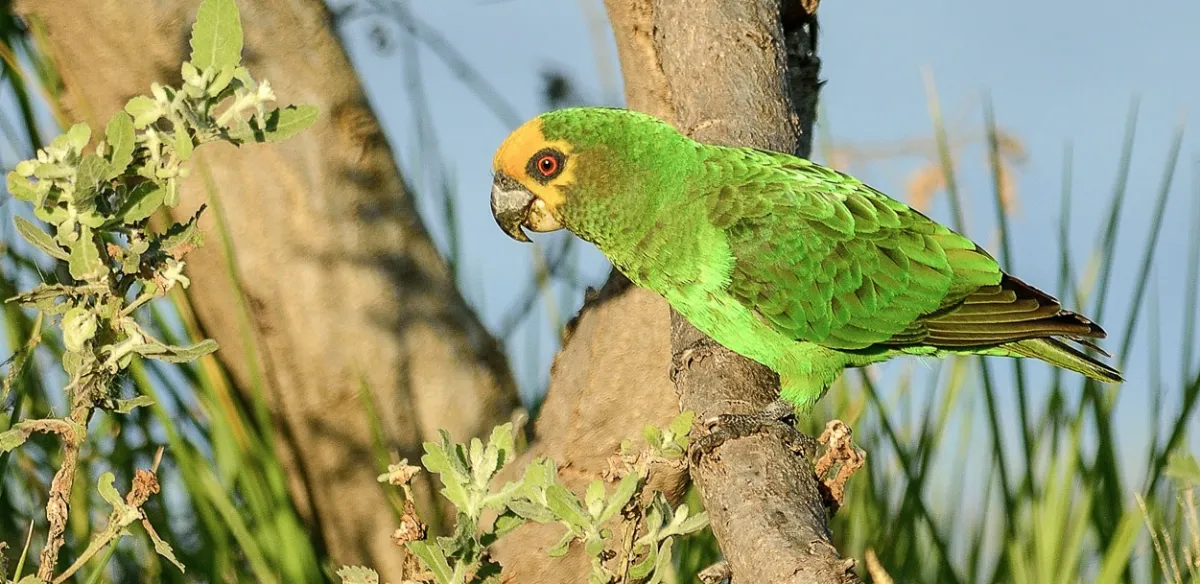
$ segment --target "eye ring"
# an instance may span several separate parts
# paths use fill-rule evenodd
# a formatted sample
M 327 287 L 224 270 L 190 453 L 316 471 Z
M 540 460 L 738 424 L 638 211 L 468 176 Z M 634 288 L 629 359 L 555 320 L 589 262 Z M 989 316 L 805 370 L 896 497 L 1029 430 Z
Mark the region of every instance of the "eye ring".
M 529 160 L 527 168 L 528 175 L 538 182 L 546 183 L 559 175 L 563 172 L 565 161 L 565 156 L 560 151 L 550 148 L 546 148 L 535 153 Z
M 552 155 L 549 154 L 545 154 L 538 158 L 537 165 L 538 171 L 544 176 L 549 177 L 555 174 L 559 165 L 558 159 Z

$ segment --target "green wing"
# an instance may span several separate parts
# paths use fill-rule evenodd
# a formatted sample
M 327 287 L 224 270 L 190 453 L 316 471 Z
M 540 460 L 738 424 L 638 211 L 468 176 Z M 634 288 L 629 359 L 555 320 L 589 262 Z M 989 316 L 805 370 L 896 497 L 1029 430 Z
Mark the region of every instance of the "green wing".
M 847 175 L 792 156 L 747 149 L 725 149 L 719 171 L 724 186 L 709 193 L 706 202 L 711 222 L 725 232 L 735 260 L 727 291 L 771 325 L 792 338 L 842 350 L 853 350 L 922 345 L 943 348 L 987 347 L 1024 339 L 1052 336 L 1102 337 L 1104 332 L 1084 318 L 1066 311 L 1051 297 L 1003 273 L 994 259 L 970 240 Z

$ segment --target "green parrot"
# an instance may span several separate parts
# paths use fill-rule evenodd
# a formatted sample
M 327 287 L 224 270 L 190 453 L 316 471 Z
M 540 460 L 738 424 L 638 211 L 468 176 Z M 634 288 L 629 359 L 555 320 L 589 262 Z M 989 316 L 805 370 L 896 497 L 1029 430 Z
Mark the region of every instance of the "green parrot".
M 1104 382 L 1121 382 L 1121 373 L 1064 342 L 1104 338 L 1106 332 L 1087 318 L 1064 309 L 1056 299 L 1005 273 L 991 255 L 967 238 L 848 175 L 792 155 L 749 148 L 724 147 L 696 142 L 663 121 L 645 114 L 615 108 L 571 108 L 548 112 L 527 122 L 507 137 L 494 156 L 491 208 L 498 225 L 514 240 L 530 242 L 523 229 L 543 232 L 565 229 L 598 247 L 631 282 L 660 294 L 686 319 L 721 345 L 771 368 L 780 376 L 782 399 L 808 412 L 845 368 L 878 363 L 900 355 L 939 356 L 965 354 L 1035 358 Z

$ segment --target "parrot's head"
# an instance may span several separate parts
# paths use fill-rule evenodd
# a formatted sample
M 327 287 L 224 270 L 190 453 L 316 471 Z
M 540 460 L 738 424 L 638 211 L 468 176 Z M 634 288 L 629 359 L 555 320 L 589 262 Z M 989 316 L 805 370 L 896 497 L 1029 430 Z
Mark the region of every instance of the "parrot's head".
M 662 192 L 652 183 L 670 175 L 670 165 L 663 160 L 677 160 L 680 149 L 687 150 L 690 141 L 665 122 L 651 116 L 623 109 L 586 107 L 557 110 L 533 118 L 511 133 L 497 150 L 493 160 L 494 177 L 491 192 L 491 207 L 494 218 L 505 233 L 517 241 L 530 242 L 524 230 L 547 232 L 566 229 L 593 241 L 606 220 L 599 216 L 611 218 L 622 209 L 646 209 L 643 192 Z

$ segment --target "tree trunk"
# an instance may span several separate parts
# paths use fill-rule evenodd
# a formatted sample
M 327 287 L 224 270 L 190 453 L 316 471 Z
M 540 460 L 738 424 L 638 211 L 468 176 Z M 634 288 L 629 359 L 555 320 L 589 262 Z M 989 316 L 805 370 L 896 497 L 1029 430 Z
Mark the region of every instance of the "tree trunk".
M 662 117 L 700 141 L 758 147 L 809 155 L 819 85 L 816 40 L 815 1 L 779 0 L 605 0 L 625 78 L 626 106 Z M 777 398 L 779 380 L 764 367 L 713 344 L 652 294 L 620 285 L 624 278 L 615 273 L 598 301 L 587 302 L 553 369 L 550 390 L 537 425 L 537 440 L 529 456 L 550 455 L 569 470 L 566 483 L 577 490 L 598 475 L 622 439 L 636 437 L 644 424 L 665 424 L 682 407 L 702 419 L 722 413 L 753 413 Z M 701 489 L 712 525 L 736 583 L 856 583 L 852 561 L 842 560 L 830 541 L 826 513 L 811 462 L 796 454 L 792 436 L 761 432 L 729 441 L 691 467 L 691 476 Z M 505 582 L 520 583 L 586 581 L 587 561 L 576 551 L 548 575 L 545 554 L 562 530 L 530 525 L 495 550 L 505 569 Z M 655 485 L 676 494 L 684 477 L 659 475 Z M 673 360 L 679 372 L 672 393 L 667 374 Z M 702 358 L 683 362 L 682 353 L 689 349 Z
M 245 147 L 210 146 L 200 150 L 178 213 L 188 216 L 202 201 L 211 203 L 202 227 L 209 235 L 207 247 L 189 256 L 192 300 L 202 325 L 222 346 L 219 356 L 243 391 L 262 383 L 276 417 L 294 496 L 336 562 L 371 565 L 396 582 L 402 555 L 389 540 L 395 522 L 376 479 L 371 432 L 359 393 L 366 386 L 377 405 L 389 448 L 416 461 L 422 440 L 435 439 L 437 428 L 447 429 L 458 439 L 479 434 L 508 419 L 518 400 L 501 352 L 460 297 L 446 267 L 430 241 L 323 3 L 318 0 L 239 0 L 246 40 L 245 61 L 257 78 L 269 80 L 282 102 L 317 104 L 322 114 L 313 128 L 282 144 Z M 63 77 L 67 112 L 99 129 L 133 95 L 147 92 L 151 81 L 179 84 L 179 65 L 188 55 L 187 39 L 198 3 L 190 0 L 56 2 L 29 0 L 17 3 L 19 12 L 46 25 L 52 55 Z M 224 249 L 218 217 L 227 229 L 232 249 Z

